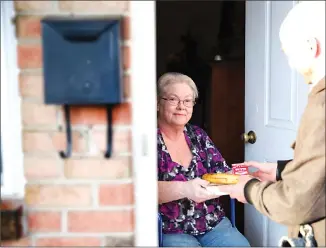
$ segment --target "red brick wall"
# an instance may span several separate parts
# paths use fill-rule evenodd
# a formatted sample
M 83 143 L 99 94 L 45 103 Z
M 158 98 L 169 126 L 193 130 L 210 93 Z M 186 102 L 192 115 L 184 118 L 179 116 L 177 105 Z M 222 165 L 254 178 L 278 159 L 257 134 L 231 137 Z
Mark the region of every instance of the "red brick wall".
M 8 245 L 56 246 L 101 245 L 113 246 L 121 244 L 125 246 L 132 245 L 132 235 L 134 227 L 133 212 L 133 185 L 131 175 L 131 108 L 129 72 L 130 68 L 129 31 L 129 6 L 128 1 L 15 1 L 15 7 L 17 14 L 16 27 L 18 43 L 18 66 L 20 70 L 19 80 L 22 99 L 23 141 L 25 175 L 27 180 L 25 199 L 27 212 L 28 226 L 28 237 Z M 110 15 L 123 14 L 122 38 L 124 42 L 121 48 L 123 52 L 124 82 L 124 90 L 125 103 L 115 108 L 113 114 L 113 158 L 106 160 L 103 156 L 106 145 L 106 112 L 104 108 L 96 108 L 76 107 L 72 109 L 71 116 L 73 127 L 73 154 L 71 158 L 64 160 L 59 157 L 58 152 L 66 147 L 66 141 L 63 110 L 61 106 L 49 106 L 44 104 L 43 99 L 42 56 L 40 33 L 40 19 L 47 15 L 69 15 L 72 13 L 86 15 Z

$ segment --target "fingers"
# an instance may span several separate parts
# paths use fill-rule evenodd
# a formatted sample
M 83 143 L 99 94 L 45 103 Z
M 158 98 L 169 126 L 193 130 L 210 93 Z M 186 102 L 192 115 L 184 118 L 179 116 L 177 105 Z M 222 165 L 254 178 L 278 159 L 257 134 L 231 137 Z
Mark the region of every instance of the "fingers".
M 263 167 L 262 163 L 261 163 L 254 161 L 248 161 L 243 163 L 247 166 L 251 166 L 255 168 L 261 169 Z
M 271 181 L 271 175 L 268 174 L 261 171 L 257 171 L 251 174 L 251 176 L 252 176 L 259 179 L 261 181 Z
M 204 188 L 200 187 L 199 186 L 196 190 L 193 200 L 198 203 L 200 203 L 213 198 L 213 196 L 214 196 L 218 197 L 213 193 Z
M 262 181 L 270 181 L 270 175 L 264 173 L 260 173 L 259 176 L 256 177 Z
M 256 178 L 260 177 L 259 176 L 259 172 L 258 174 L 259 171 L 256 171 L 254 172 L 249 172 L 248 174 Z
M 217 187 L 220 192 L 223 192 L 231 194 L 233 191 L 233 186 L 231 185 L 223 185 L 221 186 L 217 186 Z
M 204 198 L 209 197 L 215 194 L 213 193 L 208 190 L 204 188 L 200 188 L 198 191 L 198 195 Z
M 249 174 L 254 177 L 259 178 L 266 176 L 265 173 L 261 172 L 263 171 L 257 170 L 259 171 L 256 171 Z
M 198 184 L 204 187 L 208 186 L 208 185 L 211 183 L 207 181 L 200 178 L 198 178 L 195 180 L 199 183 Z
M 219 196 L 214 193 L 209 191 L 209 190 L 202 188 L 196 192 L 196 196 L 194 200 L 198 203 L 200 203 L 214 198 L 218 198 Z

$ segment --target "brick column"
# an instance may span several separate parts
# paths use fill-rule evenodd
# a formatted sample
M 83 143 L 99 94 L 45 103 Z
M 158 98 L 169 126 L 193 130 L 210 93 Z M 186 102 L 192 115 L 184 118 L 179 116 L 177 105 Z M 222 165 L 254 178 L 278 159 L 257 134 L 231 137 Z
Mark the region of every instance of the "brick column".
M 25 200 L 27 206 L 29 237 L 8 245 L 56 246 L 114 246 L 118 245 L 132 246 L 132 236 L 134 228 L 133 219 L 133 183 L 131 173 L 131 105 L 129 81 L 130 61 L 129 56 L 129 24 L 128 1 L 15 1 L 15 7 L 17 12 L 18 66 L 20 70 L 19 80 L 22 99 L 23 135 L 24 165 L 27 182 Z M 124 72 L 125 102 L 113 110 L 113 158 L 104 160 L 104 153 L 106 146 L 106 109 L 101 107 L 72 107 L 71 117 L 73 128 L 73 153 L 71 158 L 64 160 L 59 157 L 58 152 L 65 149 L 66 145 L 64 118 L 62 107 L 45 105 L 43 99 L 42 55 L 40 31 L 40 18 L 49 15 L 72 15 L 123 15 L 122 39 L 124 40 L 122 47 Z

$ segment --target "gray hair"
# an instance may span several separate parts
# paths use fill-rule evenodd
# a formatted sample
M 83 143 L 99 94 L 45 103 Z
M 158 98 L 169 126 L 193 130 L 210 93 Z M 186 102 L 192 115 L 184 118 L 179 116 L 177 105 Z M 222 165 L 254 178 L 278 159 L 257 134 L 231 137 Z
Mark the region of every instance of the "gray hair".
M 312 38 L 318 38 L 323 43 L 322 46 L 324 46 L 325 40 L 325 1 L 302 1 L 294 6 L 288 13 L 286 17 L 282 23 L 280 28 L 279 35 L 281 42 L 292 45 L 297 43 L 298 39 L 301 39 L 300 42 Z
M 185 83 L 192 89 L 193 93 L 194 99 L 198 98 L 198 90 L 196 85 L 194 81 L 188 76 L 181 73 L 173 72 L 169 72 L 164 74 L 159 78 L 157 86 L 157 92 L 158 96 L 162 96 L 164 93 L 165 88 L 170 85 L 177 83 Z

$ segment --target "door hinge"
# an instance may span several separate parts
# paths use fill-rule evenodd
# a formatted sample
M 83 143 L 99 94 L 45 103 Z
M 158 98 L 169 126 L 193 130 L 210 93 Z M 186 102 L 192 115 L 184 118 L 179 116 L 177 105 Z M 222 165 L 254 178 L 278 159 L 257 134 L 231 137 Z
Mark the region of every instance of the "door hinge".
M 18 17 L 16 14 L 15 16 L 11 18 L 11 23 L 16 26 L 17 24 Z
M 144 133 L 144 135 L 142 135 L 142 154 L 143 156 L 147 156 L 148 154 L 148 144 L 147 137 Z

